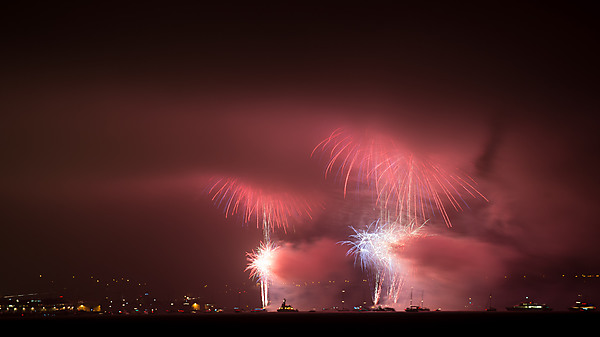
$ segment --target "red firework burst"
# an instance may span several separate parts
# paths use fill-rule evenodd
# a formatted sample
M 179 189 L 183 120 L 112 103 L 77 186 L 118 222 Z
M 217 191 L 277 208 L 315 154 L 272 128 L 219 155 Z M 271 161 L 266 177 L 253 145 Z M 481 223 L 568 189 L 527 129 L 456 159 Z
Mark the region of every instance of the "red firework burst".
M 226 217 L 231 215 L 240 214 L 244 223 L 256 222 L 257 227 L 261 227 L 265 233 L 265 238 L 268 239 L 268 234 L 272 232 L 276 229 L 282 229 L 285 231 L 289 224 L 291 219 L 301 220 L 306 218 L 311 219 L 312 207 L 307 200 L 296 196 L 286 192 L 278 191 L 269 191 L 241 181 L 236 178 L 223 178 L 214 180 L 208 192 L 212 199 L 218 207 L 223 209 Z
M 316 146 L 311 155 L 314 156 L 316 152 L 321 152 L 329 156 L 325 171 L 325 176 L 330 175 L 337 166 L 337 176 L 342 178 L 345 196 L 352 178 L 361 183 L 366 183 L 373 187 L 377 195 L 377 203 L 386 218 L 404 216 L 422 222 L 437 214 L 441 216 L 448 227 L 452 227 L 446 208 L 447 203 L 457 211 L 461 211 L 467 204 L 464 197 L 488 199 L 476 189 L 476 182 L 466 174 L 459 174 L 457 170 L 450 172 L 441 166 L 427 159 L 417 157 L 412 153 L 403 149 L 391 138 L 377 133 L 367 134 L 361 137 L 342 129 L 337 129 L 331 135 Z

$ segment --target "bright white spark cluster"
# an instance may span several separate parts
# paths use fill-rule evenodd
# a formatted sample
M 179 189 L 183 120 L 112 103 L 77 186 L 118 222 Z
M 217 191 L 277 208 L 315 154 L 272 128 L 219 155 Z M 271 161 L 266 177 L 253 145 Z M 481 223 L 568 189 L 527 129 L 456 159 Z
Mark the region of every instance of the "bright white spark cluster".
M 381 299 L 382 291 L 385 287 L 388 298 L 396 303 L 404 282 L 406 271 L 402 264 L 399 254 L 405 245 L 411 240 L 423 236 L 422 229 L 426 222 L 417 226 L 414 221 L 407 224 L 395 222 L 385 222 L 380 219 L 368 226 L 363 230 L 358 230 L 353 227 L 351 227 L 355 234 L 349 236 L 352 240 L 340 242 L 351 247 L 348 251 L 347 255 L 354 255 L 356 263 L 360 262 L 362 270 L 369 270 L 373 271 L 375 279 L 375 284 L 373 296 L 373 301 L 376 306 Z
M 264 309 L 268 304 L 269 300 L 268 295 L 269 283 L 272 279 L 272 269 L 276 252 L 279 247 L 275 244 L 271 242 L 261 242 L 258 249 L 250 253 L 246 253 L 248 264 L 245 270 L 250 272 L 250 276 L 258 279 L 261 285 L 261 300 Z

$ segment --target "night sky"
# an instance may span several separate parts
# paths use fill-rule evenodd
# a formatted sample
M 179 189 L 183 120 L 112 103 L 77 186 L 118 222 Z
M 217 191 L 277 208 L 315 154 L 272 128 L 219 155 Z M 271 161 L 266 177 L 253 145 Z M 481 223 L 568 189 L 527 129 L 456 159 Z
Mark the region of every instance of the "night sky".
M 350 229 L 373 221 L 362 198 L 343 195 L 341 183 L 324 176 L 324 162 L 310 156 L 312 149 L 338 127 L 383 131 L 413 151 L 470 173 L 490 202 L 472 200 L 463 212 L 450 212 L 453 229 L 434 217 L 429 228 L 438 235 L 414 245 L 406 254 L 420 266 L 415 279 L 430 305 L 460 309 L 472 293 L 483 306 L 490 291 L 497 293 L 498 302 L 511 306 L 530 294 L 542 302 L 571 303 L 581 291 L 600 302 L 598 286 L 561 283 L 561 275 L 600 274 L 598 171 L 598 20 L 591 5 L 572 3 L 555 6 L 522 2 L 510 5 L 503 1 L 476 5 L 437 4 L 380 6 L 290 4 L 274 6 L 120 4 L 34 5 L 3 9 L 0 18 L 2 49 L 0 66 L 1 150 L 0 181 L 0 295 L 35 291 L 48 280 L 93 275 L 98 278 L 128 277 L 146 282 L 162 297 L 198 292 L 204 284 L 254 288 L 247 275 L 245 253 L 255 248 L 263 235 L 259 228 L 223 214 L 205 192 L 212 176 L 235 176 L 285 189 L 321 204 L 311 220 L 294 223 L 288 232 L 276 235 L 284 244 L 276 273 L 286 281 L 361 280 L 366 277 L 338 241 L 347 239 Z M 526 274 L 540 283 L 505 283 Z M 289 289 L 274 289 L 298 300 L 302 297 Z M 346 299 L 362 300 L 367 287 Z M 246 300 L 256 306 L 260 299 L 257 292 Z M 312 297 L 338 296 L 324 293 Z

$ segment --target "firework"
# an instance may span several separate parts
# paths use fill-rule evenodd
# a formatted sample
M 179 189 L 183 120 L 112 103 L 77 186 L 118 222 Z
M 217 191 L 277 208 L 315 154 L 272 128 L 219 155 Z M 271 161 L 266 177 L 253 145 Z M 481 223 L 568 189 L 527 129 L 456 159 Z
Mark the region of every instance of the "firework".
M 223 178 L 214 180 L 207 192 L 216 206 L 223 209 L 226 218 L 233 215 L 241 215 L 243 223 L 256 222 L 256 226 L 263 229 L 264 240 L 257 250 L 247 254 L 248 265 L 246 269 L 250 271 L 250 277 L 258 279 L 261 287 L 261 299 L 263 308 L 269 304 L 269 286 L 272 281 L 271 270 L 274 254 L 278 247 L 271 240 L 271 234 L 278 228 L 285 232 L 291 220 L 307 218 L 312 219 L 312 206 L 305 200 L 285 192 L 269 191 L 241 181 L 235 178 Z
M 446 207 L 449 203 L 454 210 L 459 211 L 468 206 L 464 198 L 481 198 L 487 201 L 484 195 L 476 189 L 476 182 L 467 175 L 448 171 L 439 165 L 427 159 L 421 158 L 404 149 L 393 139 L 380 134 L 367 134 L 361 137 L 350 133 L 342 129 L 337 129 L 331 135 L 316 146 L 311 154 L 323 153 L 328 156 L 325 172 L 326 177 L 336 171 L 336 176 L 342 179 L 345 197 L 352 180 L 374 187 L 377 196 L 376 203 L 381 211 L 381 217 L 389 221 L 400 221 L 403 216 L 421 223 L 439 214 L 448 227 L 452 226 Z
M 285 192 L 273 192 L 242 182 L 238 179 L 234 178 L 217 179 L 212 184 L 208 192 L 212 199 L 218 207 L 223 209 L 226 217 L 236 214 L 240 214 L 244 223 L 256 222 L 257 227 L 262 228 L 265 241 L 269 241 L 271 233 L 276 229 L 286 230 L 292 218 L 300 219 L 305 218 L 311 218 L 312 208 L 310 204 L 305 200 Z
M 250 272 L 250 277 L 256 279 L 260 282 L 262 307 L 265 308 L 269 303 L 269 285 L 272 280 L 272 269 L 276 252 L 279 247 L 271 242 L 261 242 L 258 249 L 249 253 L 246 253 L 248 264 L 245 270 Z
M 355 256 L 355 263 L 360 263 L 362 269 L 371 271 L 374 275 L 373 303 L 376 305 L 380 302 L 383 288 L 387 287 L 387 296 L 395 303 L 396 303 L 404 282 L 406 272 L 402 265 L 399 255 L 404 247 L 412 240 L 424 236 L 422 229 L 425 223 L 417 226 L 414 221 L 409 223 L 388 222 L 377 220 L 363 230 L 358 230 L 352 227 L 354 234 L 350 236 L 351 240 L 339 243 L 351 246 L 346 254 Z

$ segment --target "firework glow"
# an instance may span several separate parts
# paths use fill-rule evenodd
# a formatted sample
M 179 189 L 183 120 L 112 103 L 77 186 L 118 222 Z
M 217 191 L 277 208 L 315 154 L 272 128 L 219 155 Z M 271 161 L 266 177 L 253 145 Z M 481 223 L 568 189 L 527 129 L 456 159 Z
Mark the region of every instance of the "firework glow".
M 141 314 L 191 312 L 186 321 L 204 304 L 227 315 L 201 318 L 219 324 L 242 312 L 237 321 L 265 332 L 286 333 L 273 327 L 294 320 L 333 323 L 352 329 L 363 316 L 374 327 L 394 320 L 400 333 L 412 325 L 434 322 L 426 315 L 362 314 L 358 311 L 402 311 L 414 305 L 442 311 L 481 311 L 492 306 L 501 311 L 524 300 L 524 296 L 563 312 L 577 301 L 600 303 L 600 136 L 592 117 L 599 107 L 599 21 L 590 1 L 535 4 L 524 2 L 441 2 L 433 6 L 421 1 L 304 6 L 281 0 L 277 6 L 248 2 L 234 6 L 226 1 L 189 1 L 171 6 L 124 2 L 69 6 L 47 1 L 32 7 L 25 1 L 9 1 L 5 7 L 0 100 L 2 106 L 0 187 L 0 237 L 4 238 L 0 258 L 0 320 L 24 316 L 39 317 L 45 297 L 63 296 L 64 303 L 78 303 L 73 311 L 101 308 L 106 317 L 117 311 Z M 258 314 L 252 311 L 277 311 L 284 299 L 300 312 L 317 311 L 318 315 Z M 462 327 L 492 320 L 473 313 Z M 443 314 L 434 320 L 443 325 L 461 315 Z
M 262 307 L 265 308 L 269 303 L 269 285 L 272 280 L 272 272 L 273 264 L 276 252 L 279 247 L 275 244 L 271 242 L 261 242 L 258 249 L 246 254 L 247 258 L 248 264 L 245 270 L 250 272 L 250 277 L 256 279 L 260 282 L 261 290 L 261 297 Z

